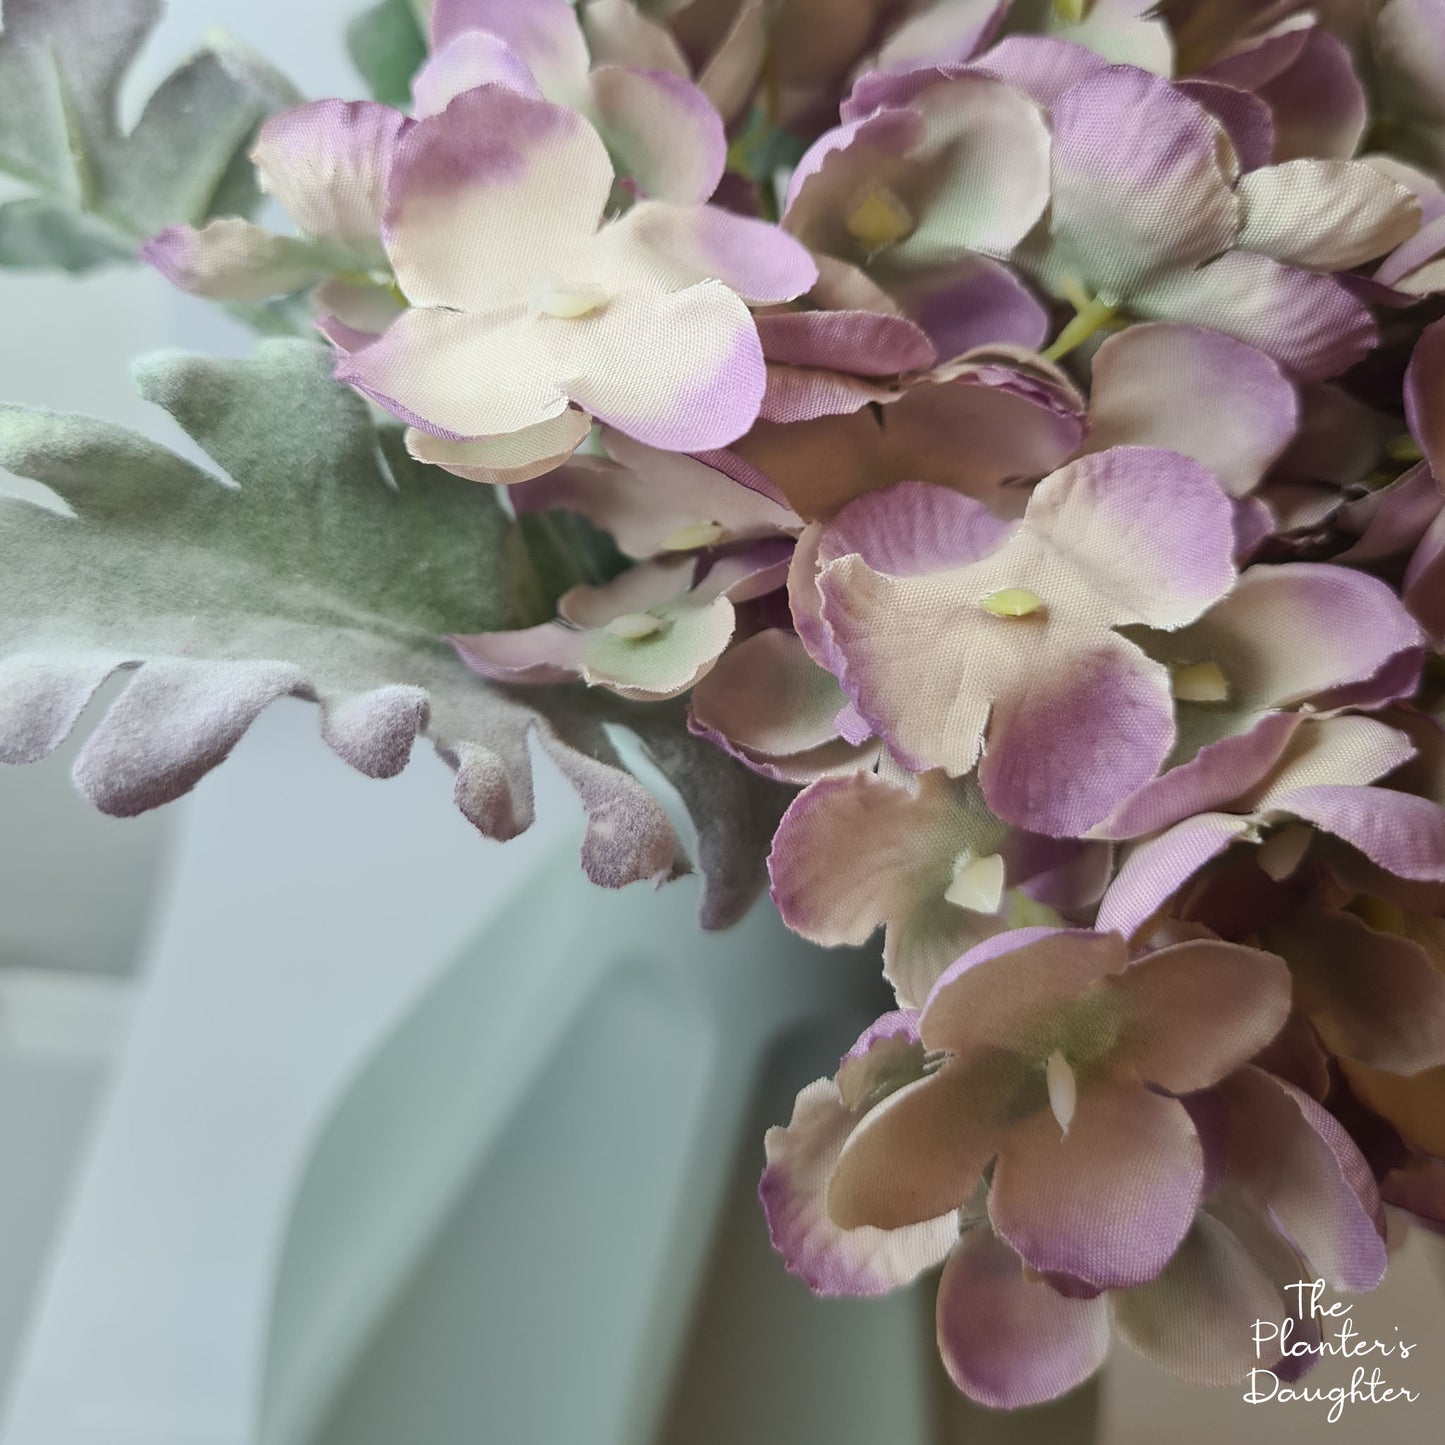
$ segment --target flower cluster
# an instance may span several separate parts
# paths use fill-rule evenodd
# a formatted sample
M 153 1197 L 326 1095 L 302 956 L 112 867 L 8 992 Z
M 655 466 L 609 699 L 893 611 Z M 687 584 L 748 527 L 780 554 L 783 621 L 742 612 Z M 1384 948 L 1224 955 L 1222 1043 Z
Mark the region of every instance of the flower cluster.
M 638 711 L 685 696 L 689 731 L 793 794 L 767 858 L 773 897 L 788 926 L 821 945 L 863 945 L 879 928 L 895 1002 L 769 1136 L 761 1200 L 785 1264 L 820 1294 L 877 1295 L 940 1265 L 937 1340 L 958 1389 L 993 1407 L 1037 1404 L 1090 1377 L 1115 1335 L 1188 1380 L 1236 1382 L 1254 1365 L 1251 1322 L 1288 1314 L 1298 1278 L 1368 1290 L 1385 1272 L 1383 1203 L 1445 1226 L 1445 119 L 1445 0 L 1250 5 L 1203 0 L 690 0 L 437 0 L 410 110 L 329 100 L 285 110 L 262 126 L 252 159 L 295 233 L 228 216 L 155 235 L 146 258 L 187 290 L 238 303 L 308 292 L 338 378 L 402 423 L 412 459 L 506 492 L 518 518 L 571 514 L 610 538 L 617 567 L 563 591 L 550 621 L 449 636 L 459 663 L 503 690 L 604 688 Z

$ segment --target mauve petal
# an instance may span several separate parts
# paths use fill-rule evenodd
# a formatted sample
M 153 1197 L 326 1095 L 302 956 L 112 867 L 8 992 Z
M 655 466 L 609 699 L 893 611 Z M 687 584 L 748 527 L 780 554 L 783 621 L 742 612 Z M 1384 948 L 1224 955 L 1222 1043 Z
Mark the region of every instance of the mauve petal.
M 993 1228 L 1040 1273 L 1066 1275 L 1099 1289 L 1127 1288 L 1155 1278 L 1173 1256 L 1191 1226 L 1200 1201 L 1203 1179 L 1203 1150 L 1184 1105 L 1134 1084 L 1097 1083 L 1080 1090 L 1075 1112 L 1066 1133 L 1047 1109 L 1011 1127 L 1001 1140 L 988 1201 Z
M 957 1238 L 957 1223 L 951 1215 L 892 1231 L 865 1227 L 843 1231 L 829 1219 L 825 1205 L 828 1178 L 857 1117 L 844 1105 L 833 1080 L 819 1080 L 798 1094 L 789 1126 L 769 1128 L 764 1138 L 767 1165 L 758 1188 L 772 1243 L 789 1270 L 822 1296 L 877 1296 L 901 1287 L 947 1257 Z
M 440 114 L 457 95 L 483 85 L 495 84 L 532 99 L 543 100 L 542 91 L 526 64 L 504 40 L 489 31 L 461 31 L 434 53 L 417 72 L 411 81 L 415 115 L 418 119 Z
M 1243 1069 L 1222 1087 L 1231 1111 L 1230 1173 L 1269 1213 L 1279 1230 L 1321 1278 L 1338 1290 L 1371 1291 L 1382 1281 L 1387 1262 L 1380 1198 L 1369 1168 L 1343 1127 L 1324 1109 L 1290 1085 L 1256 1068 Z
M 766 370 L 756 329 L 745 303 L 718 281 L 707 281 L 670 294 L 614 299 L 596 319 L 587 353 L 571 353 L 575 372 L 567 387 L 571 398 L 594 416 L 638 441 L 664 450 L 692 452 L 724 447 L 749 431 L 762 402 Z
M 278 235 L 240 218 L 219 218 L 199 229 L 179 224 L 160 232 L 141 247 L 139 257 L 160 272 L 170 283 L 187 292 L 217 300 L 260 301 L 296 292 L 325 278 L 331 270 L 312 245 L 302 239 Z
M 415 122 L 398 141 L 389 180 L 384 239 L 401 288 L 415 307 L 437 305 L 480 310 L 527 296 L 535 279 L 556 265 L 564 271 L 577 264 L 576 245 L 595 234 L 613 185 L 613 171 L 605 147 L 591 126 L 572 110 L 492 86 L 459 94 L 440 114 Z
M 1445 881 L 1445 809 L 1430 800 L 1381 788 L 1325 784 L 1295 789 L 1273 798 L 1273 805 L 1345 840 L 1375 862 L 1400 877 L 1420 881 Z
M 1043 475 L 1061 464 L 1083 440 L 1083 419 L 1070 398 L 1023 375 L 998 368 L 959 365 L 919 380 L 885 401 L 881 418 L 862 395 L 855 398 L 853 414 L 788 426 L 760 425 L 735 450 L 775 483 L 802 517 L 829 517 L 854 497 L 901 481 L 929 482 L 975 496 L 994 498 L 1012 480 Z M 1021 489 L 1006 502 L 1018 511 L 1024 498 Z
M 1193 78 L 1176 82 L 1176 88 L 1211 114 L 1223 126 L 1231 141 L 1243 172 L 1247 173 L 1270 163 L 1274 154 L 1276 135 L 1272 112 L 1265 102 L 1247 90 L 1209 79 Z
M 1411 560 L 1404 577 L 1403 592 L 1405 603 L 1424 628 L 1438 648 L 1445 647 L 1445 509 L 1432 523 Z
M 1270 354 L 1297 380 L 1325 380 L 1346 370 L 1367 355 L 1378 341 L 1377 329 L 1368 309 L 1335 279 L 1280 264 L 1269 257 L 1250 252 L 1229 251 L 1195 270 L 1175 270 L 1134 295 L 1133 306 L 1145 316 L 1195 323 L 1227 333 Z
M 800 522 L 786 507 L 736 482 L 717 469 L 694 458 L 647 447 L 611 429 L 601 439 L 612 460 L 584 458 L 538 479 L 512 495 L 513 506 L 520 512 L 538 512 L 555 509 L 577 512 L 609 533 L 625 555 L 639 559 L 698 546 L 764 538 L 798 530 Z
M 1420 205 L 1408 189 L 1363 162 L 1301 159 L 1253 171 L 1241 178 L 1237 189 L 1243 205 L 1244 224 L 1236 244 L 1245 249 L 1266 254 L 1282 262 L 1324 272 L 1348 270 L 1388 253 L 1418 231 L 1421 219 Z
M 1445 1066 L 1429 1069 L 1407 1076 L 1383 1071 L 1349 1059 L 1339 1059 L 1338 1066 L 1353 1095 L 1369 1110 L 1387 1122 L 1407 1148 L 1445 1159 Z
M 1445 42 L 1438 0 L 1391 0 L 1376 17 L 1375 46 L 1378 79 L 1400 133 L 1398 142 L 1391 146 L 1407 159 L 1418 159 L 1437 172 L 1445 160 Z
M 1003 831 L 967 791 L 932 774 L 918 780 L 916 792 L 867 772 L 810 784 L 790 806 L 778 828 L 769 858 L 773 897 L 787 926 L 809 940 L 828 945 L 863 943 L 881 923 L 889 926 L 889 972 L 904 1003 L 922 1002 L 936 978 L 980 934 L 980 917 L 943 899 L 953 881 L 955 861 L 964 851 L 980 858 L 995 854 Z
M 1099 982 L 1120 975 L 1129 965 L 1123 942 L 1117 935 L 1081 930 L 1018 929 L 1001 934 L 970 950 L 940 977 L 925 1005 L 919 1029 L 925 1047 L 963 1056 L 1013 1048 L 1035 1024 Z
M 877 65 L 883 72 L 904 73 L 925 67 L 960 64 L 968 60 L 989 43 L 1009 10 L 1009 0 L 954 0 L 950 3 L 930 6 L 908 17 L 892 31 L 877 57 Z
M 1118 1050 L 1143 1080 L 1175 1093 L 1193 1092 L 1215 1084 L 1268 1045 L 1284 1025 L 1292 1005 L 1290 973 L 1282 960 L 1272 954 L 1225 942 L 1198 939 L 1154 951 L 1112 982 L 1114 990 L 1127 1000 L 1127 1023 Z
M 1445 979 L 1420 943 L 1398 935 L 1376 931 L 1353 914 L 1313 907 L 1298 912 L 1269 930 L 1265 941 L 1288 960 L 1294 975 L 1298 1007 L 1308 1016 L 1330 1053 L 1400 1075 L 1445 1065 Z
M 1292 737 L 1284 756 L 1264 788 L 1239 804 L 1261 815 L 1274 811 L 1289 812 L 1287 798 L 1297 791 L 1324 785 L 1363 786 L 1382 778 L 1411 759 L 1417 751 L 1407 735 L 1374 719 L 1348 715 L 1306 720 Z
M 1044 480 L 1031 496 L 1025 524 L 1082 575 L 1107 602 L 1112 621 L 1172 630 L 1195 619 L 1233 584 L 1233 508 L 1216 479 L 1197 463 L 1175 452 L 1129 445 L 1079 459 Z
M 1048 331 L 1048 313 L 1014 272 L 1002 264 L 984 256 L 968 255 L 941 269 L 891 279 L 890 290 L 895 300 L 925 330 L 941 358 L 954 358 L 987 346 L 1016 345 L 1032 352 L 1042 347 Z
M 1215 119 L 1165 81 L 1139 70 L 1117 67 L 1073 87 L 1056 102 L 1051 114 L 1054 148 L 1051 230 L 1065 265 L 1087 278 L 1097 293 L 1117 298 L 1131 297 L 1154 278 L 1204 262 L 1230 247 L 1239 224 L 1233 154 L 1220 144 L 1222 131 Z
M 1317 25 L 1308 31 L 1295 59 L 1257 89 L 1259 94 L 1272 108 L 1276 129 L 1276 161 L 1318 156 L 1348 159 L 1355 154 L 1365 134 L 1370 116 L 1370 104 L 1348 48 L 1339 38 Z
M 1119 871 L 1100 904 L 1096 922 L 1097 928 L 1114 930 L 1128 937 L 1138 931 L 1200 868 L 1253 830 L 1250 820 L 1219 813 L 1206 813 L 1190 818 L 1159 835 L 1135 846 L 1125 857 Z
M 1113 1320 L 1120 1337 L 1147 1359 L 1170 1374 L 1194 1384 L 1219 1386 L 1244 1383 L 1251 1369 L 1264 1363 L 1256 1354 L 1252 1331 L 1257 1320 L 1279 1321 L 1287 1304 L 1275 1284 L 1236 1235 L 1217 1219 L 1201 1211 L 1178 1251 L 1155 1280 L 1110 1295 Z
M 380 338 L 361 349 L 338 357 L 335 375 L 417 429 L 456 441 L 515 432 L 557 418 L 566 408 L 567 396 L 552 376 L 554 369 L 538 329 L 521 317 L 499 326 L 494 318 L 425 307 L 404 312 Z
M 585 413 L 568 408 L 554 418 L 510 434 L 453 441 L 410 428 L 406 435 L 406 446 L 412 456 L 470 480 L 495 485 L 520 483 L 549 473 L 573 455 L 590 433 L 591 419 Z
M 612 64 L 664 71 L 687 79 L 692 69 L 676 40 L 664 24 L 639 12 L 633 0 L 589 0 L 580 17 L 593 64 Z
M 643 264 L 662 268 L 679 285 L 716 278 L 752 304 L 776 304 L 805 294 L 818 279 L 818 267 L 805 248 L 775 225 L 711 206 L 681 206 L 653 200 L 636 205 L 604 233 L 609 245 L 643 253 Z
M 465 31 L 487 31 L 499 37 L 522 59 L 549 97 L 565 102 L 578 98 L 590 67 L 587 46 L 572 5 L 566 0 L 527 0 L 523 5 L 514 0 L 434 0 L 431 17 L 431 42 L 434 53 Z
M 449 641 L 462 661 L 477 674 L 490 680 L 517 685 L 544 685 L 571 681 L 581 675 L 587 634 L 550 622 L 529 629 L 448 637 Z
M 850 502 L 822 529 L 817 554 L 820 567 L 844 556 L 857 555 L 874 571 L 897 577 L 920 576 L 977 561 L 997 551 L 1017 529 L 1018 524 L 1000 519 L 981 503 L 959 493 L 920 482 L 903 482 L 883 490 L 870 492 Z
M 618 174 L 635 182 L 644 195 L 686 206 L 706 201 L 717 188 L 726 164 L 727 142 L 721 117 L 700 90 L 690 81 L 664 71 L 601 66 L 590 77 L 590 113 L 617 164 Z
M 923 1223 L 960 1209 L 973 1195 L 983 1171 L 995 1153 L 997 1131 L 1018 1092 L 1018 1072 L 1006 1059 L 999 1066 L 982 1069 L 953 1065 L 896 1091 L 869 1112 L 852 1132 L 833 1171 L 826 1196 L 829 1219 L 843 1229 L 871 1226 L 891 1230 Z
M 1066 92 L 1084 80 L 1100 75 L 1110 69 L 1110 62 L 1095 51 L 1067 40 L 1037 35 L 1010 35 L 974 60 L 973 68 L 998 76 L 1045 108 L 1051 109 Z M 862 88 L 861 82 L 853 94 L 858 95 Z
M 991 1408 L 1010 1410 L 1049 1402 L 1088 1379 L 1100 1368 L 1108 1351 L 1110 1332 L 1108 1304 L 1102 1296 L 1084 1299 L 1067 1298 L 1045 1283 L 1026 1279 L 1020 1259 L 983 1224 L 961 1237 L 940 1279 L 937 1301 L 937 1339 L 942 1360 L 955 1386 L 969 1398 Z
M 910 110 L 892 107 L 852 119 L 823 133 L 801 157 L 790 178 L 783 206 L 783 224 L 813 249 L 850 253 L 857 248 L 840 223 L 841 212 L 864 183 L 895 170 L 921 142 L 926 130 L 921 116 Z
M 366 256 L 381 259 L 381 224 L 385 205 L 387 178 L 399 138 L 409 123 L 400 112 L 376 103 L 323 100 L 283 112 L 264 123 L 251 153 L 263 188 L 274 195 L 304 234 L 343 244 Z
M 692 694 L 692 716 L 708 732 L 720 734 L 733 744 L 758 754 L 780 756 L 798 754 L 836 740 L 835 718 L 845 699 L 834 677 L 810 658 L 797 635 L 780 628 L 768 628 L 733 646 Z M 780 846 L 781 830 L 772 843 L 775 854 Z M 804 794 L 792 804 L 797 810 Z
M 1166 447 L 1202 463 L 1232 496 L 1241 497 L 1252 491 L 1290 442 L 1299 423 L 1296 389 L 1269 355 L 1219 332 L 1193 326 L 1158 323 L 1135 325 L 1106 340 L 1093 358 L 1088 453 L 1126 444 Z
M 757 328 L 769 363 L 800 367 L 829 368 L 864 377 L 884 377 L 929 369 L 937 359 L 936 348 L 921 328 L 905 317 L 864 311 L 844 310 L 836 311 L 785 312 L 757 317 Z
M 1194 757 L 1141 787 L 1092 833 L 1095 837 L 1122 840 L 1146 836 L 1198 814 L 1225 808 L 1257 786 L 1279 762 L 1302 719 L 1298 714 L 1275 714 L 1264 717 L 1248 732 L 1224 738 L 1201 748 Z
M 1405 379 L 1404 402 L 1411 433 L 1420 446 L 1435 477 L 1445 476 L 1445 319 L 1425 328 L 1416 344 Z
M 978 778 L 993 811 L 1015 826 L 1055 837 L 1078 837 L 1106 819 L 1119 804 L 1155 776 L 1174 743 L 1173 702 L 1168 671 L 1121 638 L 1107 633 L 1094 644 L 1055 654 L 1048 660 L 1047 672 L 994 699 Z
M 1320 563 L 1285 563 L 1252 567 L 1242 574 L 1231 593 L 1189 628 L 1163 644 L 1162 655 L 1175 663 L 1215 662 L 1224 676 L 1230 709 L 1257 710 L 1292 707 L 1344 687 L 1371 680 L 1393 657 L 1419 648 L 1424 638 L 1389 586 L 1362 571 Z

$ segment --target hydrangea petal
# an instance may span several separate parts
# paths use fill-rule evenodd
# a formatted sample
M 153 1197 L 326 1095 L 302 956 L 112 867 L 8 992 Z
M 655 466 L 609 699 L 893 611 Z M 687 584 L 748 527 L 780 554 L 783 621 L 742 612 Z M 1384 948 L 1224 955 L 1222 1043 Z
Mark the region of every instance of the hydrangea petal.
M 1174 945 L 1151 953 L 1115 980 L 1113 988 L 1128 1001 L 1126 1055 L 1141 1079 L 1177 1094 L 1208 1088 L 1250 1060 L 1278 1034 L 1291 1010 L 1290 972 L 1277 956 L 1229 943 L 1201 940 Z
M 1156 1278 L 1174 1254 L 1192 1225 L 1203 1185 L 1203 1150 L 1183 1104 L 1137 1086 L 1097 1083 L 1080 1092 L 1072 1120 L 1063 1132 L 1053 1114 L 1046 1109 L 1013 1126 L 1001 1140 L 989 1197 L 989 1213 L 996 1232 L 1040 1273 L 1066 1275 L 1099 1289 L 1126 1288 Z
M 495 485 L 519 483 L 549 473 L 569 458 L 586 439 L 591 429 L 591 418 L 576 409 L 567 409 L 550 419 L 508 434 L 454 441 L 414 429 L 407 431 L 406 444 L 410 455 L 473 481 Z
M 634 182 L 644 195 L 686 205 L 702 203 L 715 192 L 726 165 L 727 142 L 720 116 L 700 90 L 688 80 L 660 71 L 601 66 L 591 74 L 589 113 L 606 139 L 621 174 Z
M 1241 497 L 1252 491 L 1291 441 L 1299 421 L 1296 389 L 1269 355 L 1221 333 L 1196 326 L 1156 323 L 1135 325 L 1106 340 L 1093 358 L 1088 452 L 1099 452 L 1121 444 L 1168 447 L 1202 463 L 1232 496 Z
M 1415 347 L 1406 376 L 1404 398 L 1411 434 L 1419 444 L 1436 478 L 1445 476 L 1445 321 L 1438 321 L 1424 329 Z
M 566 0 L 527 0 L 523 5 L 514 0 L 434 0 L 431 18 L 431 40 L 434 53 L 467 31 L 486 31 L 502 39 L 530 70 L 547 96 L 565 102 L 579 97 L 590 67 L 587 46 L 573 6 Z
M 1420 206 L 1409 189 L 1362 162 L 1300 159 L 1250 172 L 1241 178 L 1237 190 L 1243 204 L 1244 223 L 1237 244 L 1245 249 L 1266 254 L 1282 262 L 1326 272 L 1347 270 L 1392 251 L 1420 229 Z
M 1045 1282 L 1026 1279 L 1019 1257 L 982 1224 L 964 1234 L 944 1270 L 937 1297 L 937 1339 L 943 1362 L 955 1386 L 972 1400 L 995 1409 L 1023 1408 L 1054 1399 L 1093 1376 L 1106 1358 L 1110 1336 L 1108 1305 L 1103 1297 L 1067 1298 Z
M 304 234 L 348 246 L 363 256 L 381 258 L 380 237 L 388 174 L 398 140 L 408 123 L 399 112 L 374 102 L 323 100 L 282 112 L 262 125 L 252 154 L 263 188 L 274 195 Z
M 219 218 L 198 229 L 185 224 L 171 227 L 146 242 L 139 255 L 181 290 L 218 300 L 259 301 L 292 293 L 320 281 L 329 274 L 330 268 L 314 246 L 304 240 L 278 235 L 240 218 Z
M 941 358 L 954 358 L 979 349 L 1001 345 L 1015 345 L 1034 352 L 1043 346 L 1049 324 L 1046 310 L 1011 269 L 987 257 L 968 254 L 954 264 L 889 279 L 893 298 L 924 329 Z
M 542 91 L 528 66 L 502 38 L 488 31 L 468 30 L 457 34 L 431 55 L 411 81 L 416 118 L 424 118 L 439 114 L 460 94 L 483 85 L 495 84 L 532 99 L 543 100 Z
M 1445 881 L 1445 810 L 1431 800 L 1384 789 L 1339 785 L 1317 785 L 1286 792 L 1274 799 L 1275 805 L 1350 843 L 1365 855 L 1399 877 L 1423 881 Z
M 774 1248 L 782 1255 L 789 1271 L 799 1276 L 815 1293 L 825 1296 L 875 1296 L 898 1289 L 947 1257 L 958 1235 L 952 1214 L 891 1231 L 865 1227 L 843 1231 L 829 1219 L 825 1205 L 828 1178 L 857 1117 L 846 1107 L 833 1080 L 820 1080 L 799 1093 L 789 1125 L 768 1129 L 765 1141 L 767 1165 L 758 1188 Z
M 441 113 L 413 123 L 398 142 L 389 179 L 385 242 L 401 288 L 414 306 L 462 307 L 475 311 L 528 294 L 536 279 L 552 268 L 568 281 L 600 279 L 566 274 L 577 264 L 577 243 L 594 235 L 611 192 L 614 175 L 604 145 L 590 125 L 574 111 L 492 85 L 460 94 Z
M 878 68 L 885 72 L 904 73 L 923 67 L 957 64 L 967 60 L 987 45 L 997 31 L 1009 8 L 1010 0 L 954 0 L 954 3 L 932 5 L 909 16 L 892 31 L 877 57 Z

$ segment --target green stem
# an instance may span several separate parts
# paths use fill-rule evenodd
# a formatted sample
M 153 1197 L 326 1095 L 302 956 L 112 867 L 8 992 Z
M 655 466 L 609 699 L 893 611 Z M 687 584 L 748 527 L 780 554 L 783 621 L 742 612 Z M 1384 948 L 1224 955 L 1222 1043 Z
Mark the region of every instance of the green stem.
M 1118 316 L 1120 308 L 1116 305 L 1094 299 L 1077 306 L 1075 317 L 1068 323 L 1053 343 L 1043 354 L 1045 360 L 1056 362 L 1062 359 L 1101 330 L 1109 326 Z

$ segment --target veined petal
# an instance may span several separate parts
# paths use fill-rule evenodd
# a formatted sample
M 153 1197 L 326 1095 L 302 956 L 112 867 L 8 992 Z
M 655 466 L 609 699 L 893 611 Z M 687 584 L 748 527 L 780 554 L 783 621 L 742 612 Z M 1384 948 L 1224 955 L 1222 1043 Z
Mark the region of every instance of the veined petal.
M 586 262 L 577 252 L 596 232 L 613 184 L 612 166 L 596 131 L 574 111 L 492 85 L 458 95 L 441 113 L 414 123 L 398 142 L 389 182 L 385 229 L 386 246 L 401 287 L 414 306 L 438 305 L 477 311 L 527 297 L 536 281 L 554 268 L 565 281 L 596 281 L 596 276 L 567 274 Z
M 1244 249 L 1266 254 L 1282 262 L 1324 272 L 1348 270 L 1389 252 L 1419 230 L 1421 215 L 1419 203 L 1408 189 L 1363 162 L 1301 159 L 1253 171 L 1242 177 L 1237 190 L 1243 205 L 1244 223 L 1237 244 Z
M 698 88 L 688 80 L 660 70 L 641 70 L 605 65 L 591 72 L 589 111 L 617 163 L 619 174 L 635 183 L 644 195 L 683 205 L 694 205 L 706 201 L 716 189 L 726 165 L 727 142 L 721 117 Z
M 161 272 L 174 286 L 191 293 L 219 300 L 258 301 L 289 294 L 320 281 L 331 272 L 326 260 L 308 241 L 278 235 L 241 218 L 219 218 L 199 229 L 186 225 L 173 226 L 155 236 L 141 248 L 140 257 Z
M 275 196 L 302 232 L 318 239 L 339 243 L 363 256 L 381 262 L 381 229 L 388 175 L 398 141 L 409 122 L 397 111 L 377 103 L 322 100 L 280 113 L 263 124 L 251 154 L 264 189 Z
M 943 1362 L 955 1386 L 972 1400 L 995 1409 L 1017 1409 L 1053 1400 L 1094 1375 L 1106 1357 L 1110 1336 L 1108 1303 L 1102 1296 L 1069 1299 L 1042 1281 L 1029 1280 L 1017 1255 L 985 1225 L 976 1226 L 961 1237 L 940 1279 L 937 1303 L 937 1339 Z

